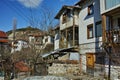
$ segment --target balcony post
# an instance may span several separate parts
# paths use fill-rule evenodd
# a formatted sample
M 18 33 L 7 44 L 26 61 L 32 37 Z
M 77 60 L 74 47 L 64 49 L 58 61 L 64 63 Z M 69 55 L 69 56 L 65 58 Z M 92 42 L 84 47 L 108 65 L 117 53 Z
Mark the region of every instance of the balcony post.
M 102 18 L 102 41 L 105 42 L 106 40 L 106 17 L 103 13 Z
M 73 13 L 73 46 L 75 46 L 75 18 Z
M 66 49 L 68 46 L 68 32 L 66 28 L 65 32 L 66 30 L 66 44 L 65 42 L 66 46 L 65 44 Z

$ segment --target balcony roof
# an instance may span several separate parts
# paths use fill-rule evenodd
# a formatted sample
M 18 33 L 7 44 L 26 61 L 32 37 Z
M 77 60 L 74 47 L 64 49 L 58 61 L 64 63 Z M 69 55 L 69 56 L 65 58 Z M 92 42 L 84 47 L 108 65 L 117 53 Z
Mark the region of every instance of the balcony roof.
M 48 57 L 48 56 L 57 54 L 62 55 L 67 54 L 64 52 L 79 52 L 79 48 L 75 46 L 73 47 L 68 48 L 58 49 L 53 51 L 49 53 L 47 53 L 41 56 L 44 57 L 42 58 Z
M 80 9 L 80 7 L 78 6 L 72 6 L 64 5 L 60 10 L 55 17 L 55 19 L 59 19 L 62 13 L 66 10 L 76 9 Z
M 108 11 L 102 14 L 104 14 L 109 16 L 120 15 L 119 10 L 120 12 L 120 6 L 116 8 Z

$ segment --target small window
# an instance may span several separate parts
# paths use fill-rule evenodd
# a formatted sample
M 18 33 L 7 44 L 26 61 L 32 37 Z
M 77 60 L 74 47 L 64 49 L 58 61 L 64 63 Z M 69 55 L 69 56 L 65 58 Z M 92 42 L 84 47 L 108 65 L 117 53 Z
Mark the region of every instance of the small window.
M 65 13 L 62 18 L 63 20 L 62 19 L 62 24 L 66 23 L 67 20 L 66 15 Z
M 93 24 L 89 25 L 87 27 L 87 37 L 88 39 L 93 38 Z
M 96 33 L 96 37 L 101 37 L 102 35 L 102 26 L 101 21 L 97 22 L 96 23 L 96 27 L 95 31 Z
M 48 38 L 47 39 L 46 37 L 45 42 L 48 42 Z
M 94 7 L 92 3 L 89 7 L 88 5 L 88 15 L 90 15 L 94 13 Z

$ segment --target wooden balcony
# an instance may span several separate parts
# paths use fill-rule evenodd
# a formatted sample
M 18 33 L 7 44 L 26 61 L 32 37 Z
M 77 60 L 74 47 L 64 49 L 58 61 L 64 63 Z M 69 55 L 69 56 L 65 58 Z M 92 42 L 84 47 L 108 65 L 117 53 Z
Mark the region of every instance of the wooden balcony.
M 106 31 L 106 42 L 116 44 L 120 44 L 120 29 L 115 29 L 117 30 L 112 30 Z
M 75 46 L 78 46 L 79 42 L 79 40 L 74 40 L 74 46 L 73 44 L 73 40 L 67 41 L 65 42 L 61 40 L 60 41 L 59 47 L 62 48 L 67 48 Z
M 70 19 L 69 21 L 66 21 L 60 25 L 60 30 L 62 30 L 73 27 L 74 25 L 77 26 L 79 25 L 79 21 L 77 16 L 75 16 L 74 19 Z

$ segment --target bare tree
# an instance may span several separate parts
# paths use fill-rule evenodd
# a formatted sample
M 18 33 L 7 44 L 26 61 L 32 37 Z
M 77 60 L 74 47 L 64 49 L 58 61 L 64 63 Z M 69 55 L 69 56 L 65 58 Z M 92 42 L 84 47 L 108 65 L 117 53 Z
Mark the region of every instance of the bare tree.
M 5 72 L 4 73 L 4 78 L 5 80 L 9 80 L 11 75 L 9 74 L 11 74 L 12 64 L 11 56 L 10 51 L 10 46 L 6 43 L 0 43 L 0 60 L 1 64 L 0 68 L 1 66 L 1 71 Z
M 48 8 L 43 8 L 41 11 L 41 19 L 40 26 L 43 27 L 43 30 L 47 31 L 48 29 L 53 27 L 54 25 L 54 14 L 53 16 L 54 13 L 52 12 L 54 11 Z
M 56 25 L 56 22 L 54 18 L 54 14 L 53 9 L 51 9 L 47 7 L 41 6 L 43 7 L 39 9 L 39 12 L 38 10 L 39 15 L 35 13 L 35 10 L 34 12 L 31 7 L 30 12 L 31 14 L 29 19 L 30 23 L 29 21 L 30 25 L 30 26 L 35 27 L 37 27 L 41 29 L 42 30 L 46 31 L 47 32 Z M 36 11 L 37 12 L 37 9 Z

